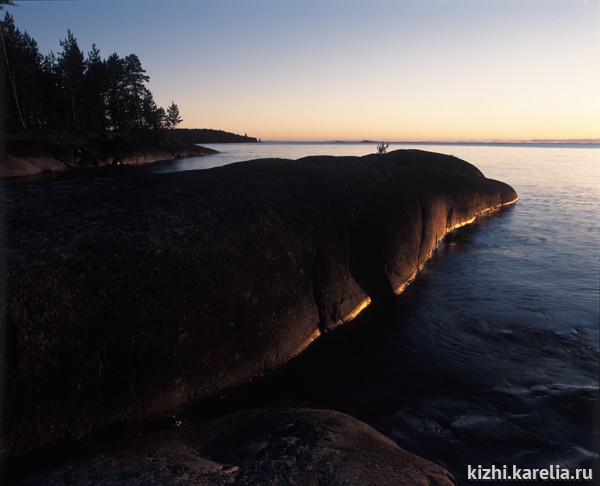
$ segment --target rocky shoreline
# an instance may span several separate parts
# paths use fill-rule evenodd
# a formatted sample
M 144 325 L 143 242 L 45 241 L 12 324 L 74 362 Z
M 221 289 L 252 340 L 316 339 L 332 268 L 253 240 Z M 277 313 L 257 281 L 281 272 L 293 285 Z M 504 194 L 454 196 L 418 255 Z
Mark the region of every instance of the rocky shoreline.
M 324 484 L 329 485 L 427 485 L 448 486 L 456 484 L 451 475 L 442 467 L 399 448 L 395 443 L 367 425 L 345 414 L 327 410 L 284 408 L 264 408 L 243 411 L 165 431 L 92 446 L 60 463 L 18 482 L 20 486 L 44 484 L 50 486 L 73 484 L 84 486 L 103 484 L 130 486 L 155 484 L 238 485 Z
M 485 178 L 477 168 L 457 158 L 415 150 L 403 150 L 380 156 L 352 157 L 309 157 L 296 161 L 276 159 L 245 162 L 211 170 L 168 174 L 140 174 L 128 177 L 24 186 L 3 191 L 7 213 L 7 324 L 8 368 L 5 425 L 0 449 L 5 459 L 23 457 L 57 441 L 84 439 L 113 424 L 134 421 L 179 408 L 255 378 L 278 367 L 302 351 L 312 340 L 349 320 L 370 303 L 383 307 L 411 281 L 447 232 L 519 199 L 509 185 Z M 269 439 L 245 442 L 239 455 L 226 460 L 186 441 L 187 452 L 211 459 L 218 470 L 217 484 L 251 484 L 250 470 L 262 471 L 263 484 L 278 484 L 276 463 L 291 475 L 305 472 L 308 483 L 326 479 L 308 465 L 322 460 L 306 453 L 311 434 L 270 435 Z M 338 456 L 329 478 L 339 477 L 339 484 L 366 484 L 360 476 L 346 477 L 340 472 L 349 450 L 358 451 L 366 462 L 356 462 L 376 484 L 449 484 L 450 476 L 431 463 L 418 467 L 419 460 L 384 459 L 376 462 L 359 440 L 343 438 L 345 433 L 362 428 L 354 419 L 330 416 L 326 419 L 347 421 L 342 434 L 331 440 L 350 444 Z M 302 410 L 258 411 L 262 426 L 248 434 L 253 437 L 276 429 L 299 414 L 315 425 L 323 416 Z M 102 477 L 111 473 L 109 464 L 95 469 L 93 457 L 78 471 Z M 223 448 L 236 449 L 234 435 L 223 440 Z M 138 461 L 137 475 L 154 466 Z M 132 459 L 144 446 L 135 443 L 130 450 Z M 248 432 L 239 416 L 231 422 Z M 296 473 L 285 468 L 296 462 Z
M 154 162 L 193 156 L 213 155 L 217 151 L 193 144 L 163 141 L 154 141 L 123 136 L 116 134 L 79 134 L 54 132 L 46 134 L 26 135 L 6 135 L 4 142 L 4 158 L 0 165 L 0 177 L 6 178 L 35 175 L 41 173 L 129 165 L 142 165 Z

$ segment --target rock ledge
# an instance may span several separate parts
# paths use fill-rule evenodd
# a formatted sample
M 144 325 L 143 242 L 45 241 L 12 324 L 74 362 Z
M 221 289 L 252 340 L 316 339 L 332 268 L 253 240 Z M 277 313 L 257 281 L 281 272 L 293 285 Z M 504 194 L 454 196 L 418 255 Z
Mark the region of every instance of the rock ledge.
M 19 456 L 61 439 L 81 439 L 112 424 L 140 419 L 177 408 L 252 379 L 281 365 L 307 346 L 311 340 L 346 321 L 371 301 L 383 306 L 410 281 L 448 231 L 470 221 L 479 214 L 516 201 L 517 193 L 504 183 L 487 179 L 472 165 L 450 156 L 410 150 L 368 157 L 311 157 L 298 160 L 254 160 L 211 170 L 29 185 L 3 190 L 6 206 L 7 295 L 5 308 L 7 335 L 5 425 L 0 448 L 3 457 Z

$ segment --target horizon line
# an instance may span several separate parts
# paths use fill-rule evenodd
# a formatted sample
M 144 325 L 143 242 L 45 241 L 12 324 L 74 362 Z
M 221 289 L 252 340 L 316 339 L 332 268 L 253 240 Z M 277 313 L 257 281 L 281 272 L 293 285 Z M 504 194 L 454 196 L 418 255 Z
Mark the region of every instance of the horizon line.
M 291 143 L 295 142 L 310 143 L 378 143 L 401 144 L 564 144 L 595 145 L 600 144 L 600 138 L 586 139 L 530 139 L 524 140 L 520 139 L 508 140 L 394 140 L 378 140 L 374 139 L 350 140 L 337 139 L 321 140 L 297 139 L 266 139 L 258 137 L 251 137 L 266 142 L 272 142 Z
M 508 144 L 512 143 L 523 144 L 551 144 L 555 143 L 570 144 L 600 144 L 600 138 L 543 138 L 521 139 L 461 139 L 397 140 L 368 138 L 358 139 L 344 139 L 340 138 L 334 139 L 311 139 L 289 138 L 275 138 L 261 137 L 250 135 L 246 133 L 245 138 L 253 138 L 259 141 L 268 142 L 272 142 L 337 143 L 378 143 L 411 144 L 443 144 L 464 143 L 475 144 L 479 143 L 486 144 L 494 143 L 501 144 Z M 236 134 L 227 130 L 219 129 L 208 129 L 204 127 L 180 127 L 177 129 L 190 130 L 210 130 L 221 131 Z

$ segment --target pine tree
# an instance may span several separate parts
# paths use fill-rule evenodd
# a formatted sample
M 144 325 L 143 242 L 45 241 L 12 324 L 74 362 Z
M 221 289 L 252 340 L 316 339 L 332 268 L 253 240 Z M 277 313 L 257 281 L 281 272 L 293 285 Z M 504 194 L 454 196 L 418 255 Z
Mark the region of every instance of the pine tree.
M 165 123 L 165 111 L 162 107 L 157 107 L 151 92 L 147 91 L 143 103 L 143 125 L 146 130 L 150 130 L 156 137 L 158 134 L 160 129 L 164 127 Z
M 115 131 L 120 131 L 123 125 L 122 108 L 122 94 L 124 79 L 124 63 L 117 53 L 113 53 L 107 59 L 104 64 L 105 68 L 105 81 L 106 85 L 105 98 L 107 122 L 107 127 Z
M 111 130 L 126 133 L 159 135 L 162 128 L 169 127 L 173 128 L 182 122 L 178 106 L 172 102 L 167 111 L 157 106 L 146 84 L 150 80 L 137 55 L 131 54 L 123 58 L 114 52 L 104 61 L 94 43 L 86 59 L 70 29 L 66 38 L 60 41 L 62 50 L 57 55 L 52 52 L 44 56 L 40 54 L 36 41 L 25 32 L 21 33 L 15 25 L 11 15 L 8 12 L 0 24 L 1 60 L 5 75 L 0 107 L 6 116 L 6 128 L 12 132 L 29 128 L 68 129 L 99 131 Z M 0 11 L 3 5 L 12 4 L 9 0 L 0 0 Z
M 17 47 L 20 42 L 20 31 L 15 27 L 13 17 L 7 12 L 2 22 L 0 22 L 0 39 L 3 64 L 6 66 L 6 74 L 8 78 L 8 84 L 11 89 L 12 99 L 14 104 L 9 104 L 5 106 L 9 125 L 13 125 L 12 118 L 10 114 L 13 110 L 9 109 L 14 106 L 19 127 L 23 129 L 27 128 L 22 112 L 18 94 L 18 85 L 14 68 L 13 62 L 17 55 Z M 14 5 L 8 0 L 0 1 L 0 5 Z
M 138 131 L 144 128 L 143 118 L 144 112 L 144 101 L 148 93 L 145 83 L 149 81 L 149 77 L 145 75 L 146 71 L 142 67 L 141 63 L 137 55 L 131 54 L 124 58 L 123 100 L 126 113 L 127 127 L 130 130 Z
M 84 89 L 84 97 L 83 104 L 86 117 L 84 123 L 87 128 L 97 131 L 102 131 L 106 128 L 105 117 L 105 66 L 100 54 L 100 50 L 92 43 L 92 49 L 88 53 L 85 63 L 85 70 L 83 83 Z
M 167 109 L 166 116 L 166 125 L 173 129 L 184 120 L 180 116 L 179 108 L 173 101 Z
M 60 85 L 70 104 L 72 119 L 72 126 L 77 129 L 79 126 L 79 110 L 80 112 L 79 100 L 80 92 L 83 86 L 84 72 L 84 55 L 77 44 L 77 40 L 73 35 L 70 30 L 68 30 L 66 39 L 59 42 L 63 50 L 59 55 L 58 62 L 58 70 L 60 78 Z
M 62 99 L 59 92 L 57 68 L 58 60 L 56 54 L 52 51 L 47 55 L 42 57 L 39 77 L 40 107 L 40 127 L 52 128 L 56 128 L 58 125 L 59 114 L 62 110 Z

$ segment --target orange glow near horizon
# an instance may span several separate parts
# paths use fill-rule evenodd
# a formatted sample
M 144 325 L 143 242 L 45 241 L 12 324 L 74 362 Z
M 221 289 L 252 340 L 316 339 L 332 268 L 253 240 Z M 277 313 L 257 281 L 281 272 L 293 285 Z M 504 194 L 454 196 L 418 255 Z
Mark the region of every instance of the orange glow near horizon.
M 142 3 L 107 0 L 100 2 L 19 2 L 19 7 L 7 7 L 19 28 L 26 31 L 38 42 L 41 53 L 61 52 L 59 41 L 70 28 L 84 53 L 95 43 L 105 58 L 114 51 L 122 56 L 136 52 L 150 78 L 149 87 L 158 106 L 167 107 L 173 100 L 179 107 L 185 128 L 213 128 L 269 140 L 294 141 L 298 140 L 459 141 L 558 139 L 600 139 L 600 2 L 563 0 L 505 0 L 501 2 L 434 0 L 410 1 L 368 0 L 329 0 L 236 2 L 233 7 L 217 0 L 168 2 L 156 2 L 149 10 Z
M 550 83 L 540 85 L 540 79 L 548 79 L 550 73 L 545 70 L 513 86 L 507 81 L 494 79 L 494 74 L 481 74 L 473 79 L 457 80 L 448 79 L 439 91 L 433 83 L 425 87 L 416 79 L 402 82 L 401 74 L 392 70 L 387 76 L 376 72 L 362 79 L 360 83 L 337 87 L 309 85 L 295 93 L 289 93 L 284 82 L 268 91 L 257 90 L 247 95 L 234 96 L 231 104 L 210 103 L 205 99 L 192 101 L 183 113 L 186 128 L 211 127 L 257 137 L 266 140 L 313 140 L 458 141 L 554 139 L 600 139 L 600 103 L 590 94 L 595 91 L 594 83 L 600 76 L 590 76 L 585 80 L 579 80 L 580 91 L 571 89 L 572 74 L 555 75 Z M 438 74 L 449 79 L 455 76 L 451 68 L 447 67 Z M 426 70 L 422 76 L 431 77 Z M 379 91 L 370 86 L 381 86 Z
M 415 114 L 408 120 L 392 117 L 388 119 L 376 118 L 374 123 L 369 118 L 358 113 L 355 118 L 341 119 L 335 116 L 328 118 L 324 116 L 314 120 L 307 118 L 300 119 L 296 117 L 278 117 L 274 120 L 267 118 L 239 122 L 233 118 L 227 119 L 219 117 L 216 121 L 206 125 L 205 120 L 194 120 L 193 116 L 188 116 L 182 128 L 217 128 L 272 141 L 361 141 L 365 140 L 397 142 L 404 141 L 426 142 L 461 141 L 515 141 L 538 140 L 586 140 L 600 142 L 600 116 L 592 113 L 586 115 L 567 119 L 563 116 L 549 117 L 531 115 L 527 118 L 518 113 L 507 119 L 494 119 L 491 113 L 487 119 L 477 120 L 469 124 L 464 120 L 459 121 L 435 113 L 428 120 L 425 115 Z

